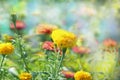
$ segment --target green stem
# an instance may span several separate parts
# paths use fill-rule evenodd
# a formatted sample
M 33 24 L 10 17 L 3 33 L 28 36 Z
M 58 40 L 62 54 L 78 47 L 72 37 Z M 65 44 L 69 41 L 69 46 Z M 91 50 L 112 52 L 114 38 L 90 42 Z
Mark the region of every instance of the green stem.
M 65 53 L 63 53 L 61 59 L 60 58 L 60 63 L 58 68 L 58 72 L 59 71 L 62 65 L 63 60 L 65 56 Z
M 2 68 L 5 57 L 5 55 L 3 55 L 0 66 L 0 71 L 1 69 Z
M 2 55 L 2 58 L 0 66 L 0 78 L 2 79 L 3 76 L 1 71 L 3 64 L 4 60 L 6 55 Z
M 58 68 L 56 72 L 55 79 L 57 77 L 61 67 L 62 67 L 62 63 L 65 56 L 66 51 L 66 47 L 64 50 L 63 48 L 63 51 L 60 61 Z
M 26 71 L 29 72 L 29 70 L 26 62 L 24 56 L 22 46 L 20 41 L 21 41 L 18 30 L 17 31 L 16 24 L 16 15 L 13 14 L 12 17 L 12 19 L 15 29 L 17 35 L 18 47 L 22 58 L 25 68 Z
M 14 26 L 16 34 L 19 34 L 16 26 L 16 20 L 17 18 L 15 14 L 10 15 L 12 16 L 12 19 Z
M 20 45 L 20 41 L 18 41 L 19 50 L 21 54 L 21 55 L 25 68 L 26 71 L 29 72 L 29 70 L 26 62 L 24 56 L 21 44 Z

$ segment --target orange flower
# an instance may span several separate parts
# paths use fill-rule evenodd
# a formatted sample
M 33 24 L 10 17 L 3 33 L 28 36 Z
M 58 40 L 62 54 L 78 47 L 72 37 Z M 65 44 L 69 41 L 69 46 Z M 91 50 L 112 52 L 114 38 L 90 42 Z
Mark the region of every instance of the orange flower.
M 74 78 L 74 73 L 69 71 L 62 71 L 62 74 L 67 78 Z
M 115 40 L 111 39 L 107 39 L 105 40 L 104 40 L 103 44 L 105 45 L 103 46 L 110 47 L 114 47 L 118 44 L 117 43 Z
M 25 24 L 23 21 L 17 20 L 16 23 L 16 27 L 19 31 L 20 30 L 24 29 L 26 25 Z M 11 29 L 15 29 L 13 22 L 12 24 L 11 22 L 10 27 Z
M 106 39 L 105 41 L 104 39 L 103 45 L 106 46 L 102 49 L 105 51 L 112 53 L 115 51 L 118 52 L 117 42 L 115 40 L 111 39 Z
M 36 34 L 51 34 L 53 30 L 57 29 L 57 26 L 49 24 L 42 24 L 38 25 L 38 27 L 36 29 Z

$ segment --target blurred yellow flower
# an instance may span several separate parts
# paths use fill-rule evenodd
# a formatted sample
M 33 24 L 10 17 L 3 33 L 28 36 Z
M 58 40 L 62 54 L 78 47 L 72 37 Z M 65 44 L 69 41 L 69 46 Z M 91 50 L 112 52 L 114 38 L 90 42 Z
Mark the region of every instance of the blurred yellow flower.
M 35 55 L 40 57 L 43 58 L 45 57 L 45 53 L 41 52 L 37 52 L 36 54 L 35 52 Z
M 4 34 L 2 37 L 4 41 L 9 42 L 13 39 L 13 37 L 8 35 L 9 34 Z
M 92 80 L 92 77 L 90 73 L 86 72 L 81 70 L 81 71 L 76 72 L 74 76 L 75 80 Z
M 30 73 L 24 72 L 23 74 L 22 72 L 19 76 L 19 79 L 22 80 L 31 80 L 32 79 L 32 75 Z
M 73 47 L 76 43 L 76 37 L 73 33 L 65 31 L 66 30 L 59 29 L 57 29 L 53 31 L 51 35 L 52 39 L 57 46 L 63 48 Z
M 0 43 L 0 54 L 11 54 L 14 50 L 14 46 L 10 43 Z

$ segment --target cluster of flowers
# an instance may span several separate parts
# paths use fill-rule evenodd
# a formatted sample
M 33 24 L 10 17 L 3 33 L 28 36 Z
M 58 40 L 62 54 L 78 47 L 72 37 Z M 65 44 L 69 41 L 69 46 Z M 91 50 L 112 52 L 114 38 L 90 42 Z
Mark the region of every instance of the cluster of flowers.
M 52 40 L 53 41 L 46 41 L 42 44 L 42 48 L 46 50 L 56 52 L 60 52 L 62 55 L 62 49 L 67 48 L 72 48 L 75 53 L 81 53 L 79 54 L 88 53 L 90 52 L 89 48 L 83 47 L 82 46 L 80 47 L 76 46 L 77 36 L 76 38 L 75 34 L 72 33 L 62 29 L 60 29 L 57 27 L 53 25 L 46 24 L 43 24 L 39 25 L 36 29 L 36 34 L 46 34 L 50 36 Z M 92 79 L 92 74 L 86 71 L 80 70 L 81 71 L 76 71 L 78 72 L 74 73 L 70 71 L 61 71 L 63 75 L 67 78 L 74 78 L 76 80 L 92 80 L 93 78 Z M 4 55 L 12 54 L 14 52 L 15 48 L 13 44 L 9 42 L 4 43 L 6 42 L 2 43 L 0 43 L 0 54 L 6 56 Z M 24 72 L 20 74 L 19 77 L 20 80 L 31 80 L 32 78 L 32 74 L 29 72 Z M 117 45 L 117 44 L 114 40 L 110 39 L 106 39 L 108 40 L 105 40 L 103 44 L 108 48 L 104 50 L 107 50 L 107 52 L 109 47 L 113 47 Z M 16 28 L 19 30 L 23 29 L 24 27 L 25 29 L 25 24 L 19 21 L 17 21 L 16 24 Z M 11 29 L 15 29 L 14 26 L 14 24 L 11 24 Z M 10 37 L 6 36 L 4 37 L 7 39 L 11 39 Z
M 56 28 L 56 26 L 53 30 L 53 26 L 49 25 L 42 25 L 40 27 L 41 29 L 37 29 L 36 33 L 37 32 L 38 33 L 42 33 L 40 32 L 50 34 L 51 37 L 53 41 L 54 42 L 50 41 L 45 41 L 45 43 L 43 43 L 43 49 L 54 51 L 56 51 L 60 50 L 64 48 L 70 48 L 74 46 L 76 42 L 77 38 L 76 37 L 73 33 L 60 29 Z M 76 79 L 74 80 L 92 80 L 92 77 L 90 73 L 83 71 L 79 71 L 77 72 L 74 74 L 73 75 L 71 71 L 71 73 L 69 72 L 62 72 L 65 76 L 70 77 L 68 76 L 73 77 Z M 14 52 L 15 48 L 13 44 L 9 42 L 5 42 L 7 43 L 0 43 L 0 54 L 5 55 L 12 54 Z M 20 80 L 30 80 L 32 79 L 32 75 L 31 74 L 27 72 L 24 72 L 20 74 L 19 77 Z M 43 29 L 42 31 L 42 26 L 44 26 L 44 31 Z M 55 46 L 56 44 L 57 48 L 56 50 Z M 21 26 L 23 25 L 21 22 Z M 11 28 L 13 28 L 12 26 Z M 39 30 L 41 31 L 38 31 Z

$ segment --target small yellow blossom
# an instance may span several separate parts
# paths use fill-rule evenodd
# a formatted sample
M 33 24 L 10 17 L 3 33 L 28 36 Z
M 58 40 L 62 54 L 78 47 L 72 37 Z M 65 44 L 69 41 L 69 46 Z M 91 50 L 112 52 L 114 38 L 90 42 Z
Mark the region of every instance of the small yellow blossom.
M 31 80 L 32 79 L 32 75 L 30 73 L 24 72 L 25 73 L 21 73 L 19 76 L 20 80 Z
M 7 35 L 9 34 L 5 34 L 2 36 L 4 41 L 6 42 L 10 42 L 13 38 L 14 37 Z
M 11 54 L 14 50 L 14 46 L 10 43 L 0 43 L 0 54 L 5 54 L 3 55 L 7 54 Z
M 43 58 L 46 56 L 43 52 L 38 52 L 36 53 L 35 54 L 35 55 L 40 57 Z
M 52 39 L 57 46 L 63 48 L 73 47 L 75 45 L 76 41 L 76 36 L 72 33 L 61 29 L 57 29 L 53 31 L 51 35 Z
M 83 71 L 80 71 L 76 72 L 74 76 L 75 80 L 92 80 L 91 74 L 87 72 Z

